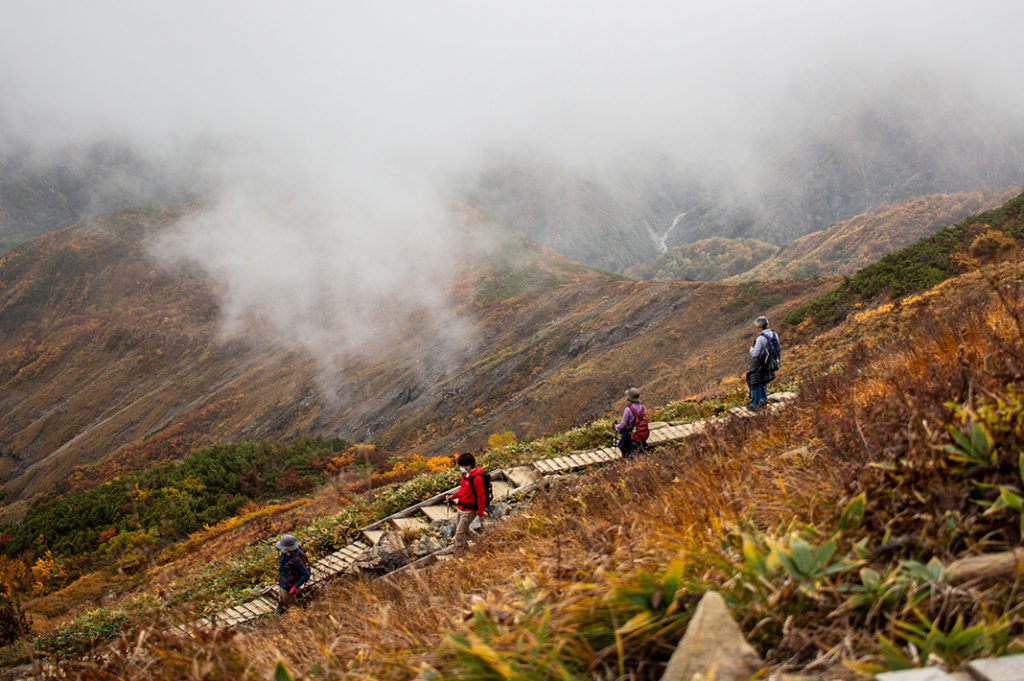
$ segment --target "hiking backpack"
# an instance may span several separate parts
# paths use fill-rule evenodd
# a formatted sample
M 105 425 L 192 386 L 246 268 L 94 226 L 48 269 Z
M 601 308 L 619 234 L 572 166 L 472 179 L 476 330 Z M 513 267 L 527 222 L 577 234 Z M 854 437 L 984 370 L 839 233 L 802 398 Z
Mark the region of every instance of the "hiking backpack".
M 646 410 L 642 405 L 639 414 L 630 404 L 629 409 L 634 413 L 635 421 L 633 430 L 630 434 L 631 439 L 635 442 L 644 443 L 649 437 L 650 433 Z
M 779 369 L 780 363 L 781 349 L 777 334 L 773 332 L 769 333 L 762 331 L 761 334 L 766 340 L 766 346 L 763 358 L 763 363 L 770 371 L 774 372 Z
M 493 499 L 493 491 L 491 475 L 488 471 L 481 471 L 480 476 L 483 484 L 485 495 L 485 507 L 491 506 Z

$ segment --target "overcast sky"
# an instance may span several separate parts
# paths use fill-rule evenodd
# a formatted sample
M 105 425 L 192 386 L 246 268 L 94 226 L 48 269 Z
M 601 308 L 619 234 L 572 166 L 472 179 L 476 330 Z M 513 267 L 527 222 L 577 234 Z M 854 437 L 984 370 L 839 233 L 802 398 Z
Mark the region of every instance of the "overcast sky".
M 0 142 L 26 138 L 43 147 L 117 138 L 155 156 L 198 145 L 219 151 L 204 162 L 202 171 L 219 182 L 224 194 L 162 249 L 167 257 L 199 260 L 233 293 L 224 302 L 226 320 L 256 316 L 272 322 L 284 340 L 299 340 L 325 354 L 336 338 L 366 338 L 348 323 L 317 320 L 322 305 L 370 305 L 399 291 L 416 290 L 426 308 L 444 306 L 442 275 L 451 268 L 444 214 L 452 176 L 470 174 L 498 152 L 527 150 L 579 168 L 600 167 L 636 150 L 656 149 L 678 162 L 734 155 L 754 134 L 808 124 L 868 97 L 891 97 L 908 82 L 933 79 L 954 97 L 973 96 L 992 114 L 1023 115 L 1024 4 L 1017 0 L 654 2 L 551 1 L 267 2 L 256 1 L 0 0 Z
M 461 166 L 498 147 L 535 146 L 553 155 L 598 156 L 642 143 L 673 146 L 697 137 L 737 134 L 771 112 L 791 89 L 809 81 L 829 100 L 885 86 L 895 74 L 924 70 L 948 77 L 954 90 L 966 83 L 1019 106 L 1024 46 L 1019 34 L 1024 4 L 1015 1 L 719 2 L 333 2 L 182 2 L 1 0 L 0 9 L 0 108 L 6 115 L 6 129 L 63 141 L 113 134 L 148 143 L 179 143 L 193 135 L 249 137 L 322 162 L 396 162 L 431 171 Z

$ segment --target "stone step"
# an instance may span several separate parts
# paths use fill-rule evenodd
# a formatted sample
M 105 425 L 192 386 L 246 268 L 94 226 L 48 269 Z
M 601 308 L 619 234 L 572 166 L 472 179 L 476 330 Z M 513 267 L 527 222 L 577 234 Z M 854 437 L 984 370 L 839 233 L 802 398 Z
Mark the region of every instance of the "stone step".
M 963 673 L 950 674 L 939 668 L 935 667 L 925 667 L 878 674 L 875 678 L 881 681 L 971 681 L 970 675 Z
M 966 665 L 967 670 L 976 681 L 1024 681 L 1024 655 L 1018 654 L 996 658 L 972 661 Z
M 505 470 L 506 476 L 516 487 L 521 487 L 536 482 L 541 476 L 534 467 L 528 466 L 522 466 Z
M 444 520 L 452 518 L 454 515 L 454 510 L 451 506 L 445 505 L 434 505 L 432 506 L 425 506 L 418 509 L 421 511 L 432 521 Z

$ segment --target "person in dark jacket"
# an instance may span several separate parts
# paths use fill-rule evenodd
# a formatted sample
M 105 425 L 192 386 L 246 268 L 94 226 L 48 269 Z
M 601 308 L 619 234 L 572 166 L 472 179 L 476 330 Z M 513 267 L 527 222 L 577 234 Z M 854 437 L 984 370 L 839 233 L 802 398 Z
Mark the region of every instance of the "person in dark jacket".
M 778 337 L 776 333 L 770 329 L 767 317 L 761 316 L 755 320 L 757 335 L 753 344 L 749 351 L 751 361 L 746 377 L 751 397 L 750 408 L 757 409 L 767 405 L 767 384 L 775 378 L 775 372 L 766 361 L 766 356 L 769 351 L 769 343 L 773 338 L 777 341 Z
M 310 579 L 310 572 L 305 555 L 295 537 L 291 535 L 285 535 L 276 543 L 275 548 L 281 552 L 279 559 L 278 582 L 282 594 L 278 608 L 279 612 L 294 603 L 298 590 Z
M 486 505 L 486 494 L 482 474 L 482 469 L 476 465 L 475 457 L 469 453 L 461 453 L 456 460 L 462 472 L 459 489 L 447 497 L 447 501 L 456 503 L 457 510 L 455 528 L 455 547 L 460 550 L 466 548 L 468 544 L 468 537 L 471 532 L 475 535 L 476 531 L 471 530 L 470 525 L 478 517 L 482 526 Z
M 646 419 L 647 413 L 645 406 L 640 403 L 640 391 L 636 388 L 629 388 L 625 393 L 628 402 L 620 422 L 613 427 L 621 434 L 618 446 L 624 458 L 629 458 L 635 454 L 643 452 L 644 442 L 635 442 L 632 435 L 634 429 L 641 418 Z

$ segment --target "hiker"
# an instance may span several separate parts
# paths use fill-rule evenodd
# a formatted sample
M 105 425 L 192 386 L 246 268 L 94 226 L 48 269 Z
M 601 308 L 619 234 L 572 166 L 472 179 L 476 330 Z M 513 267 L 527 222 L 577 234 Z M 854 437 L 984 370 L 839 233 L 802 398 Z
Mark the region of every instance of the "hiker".
M 629 388 L 625 393 L 628 402 L 620 422 L 613 427 L 622 434 L 618 446 L 624 458 L 631 458 L 634 454 L 644 451 L 645 444 L 649 436 L 649 428 L 647 420 L 647 410 L 640 402 L 640 391 L 636 388 Z
M 747 383 L 750 388 L 750 409 L 758 409 L 767 405 L 767 384 L 775 378 L 775 373 L 778 367 L 778 357 L 779 341 L 778 336 L 774 331 L 769 329 L 769 323 L 767 317 L 759 316 L 755 321 L 757 335 L 753 344 L 749 351 L 751 361 L 746 377 Z
M 479 533 L 469 528 L 475 517 L 479 517 L 482 526 L 487 501 L 484 478 L 484 473 L 481 468 L 476 465 L 475 457 L 470 453 L 461 453 L 456 460 L 462 472 L 459 489 L 446 497 L 446 501 L 455 503 L 457 511 L 455 525 L 455 547 L 460 550 L 466 548 L 468 544 L 468 537 L 471 532 L 475 535 Z
M 291 535 L 285 535 L 275 544 L 275 548 L 281 552 L 279 561 L 278 582 L 282 594 L 278 605 L 278 612 L 282 612 L 295 601 L 298 589 L 310 579 L 310 572 L 307 559 L 296 538 Z

